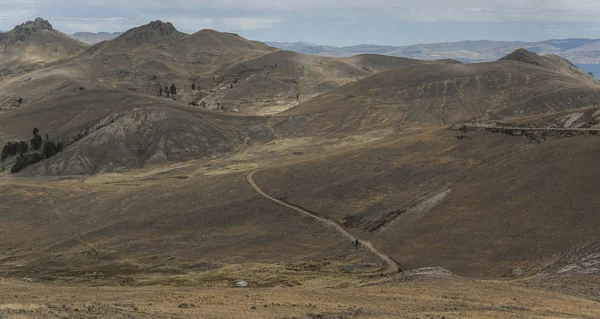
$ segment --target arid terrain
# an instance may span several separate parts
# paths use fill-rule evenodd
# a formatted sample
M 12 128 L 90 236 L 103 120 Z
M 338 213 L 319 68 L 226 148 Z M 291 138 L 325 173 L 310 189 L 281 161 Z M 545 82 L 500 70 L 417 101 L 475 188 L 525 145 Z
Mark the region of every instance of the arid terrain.
M 113 39 L 90 46 L 64 36 L 41 18 L 1 35 L 5 43 L 0 60 L 0 144 L 4 147 L 0 177 L 0 318 L 600 318 L 600 199 L 595 192 L 600 174 L 600 82 L 559 56 L 542 56 L 522 48 L 495 62 L 465 64 L 452 60 L 424 61 L 376 55 L 330 58 L 284 51 L 229 33 L 205 30 L 186 35 L 169 23 L 156 21 L 130 30 Z M 56 49 L 52 55 L 24 55 L 19 52 L 44 52 L 50 42 Z

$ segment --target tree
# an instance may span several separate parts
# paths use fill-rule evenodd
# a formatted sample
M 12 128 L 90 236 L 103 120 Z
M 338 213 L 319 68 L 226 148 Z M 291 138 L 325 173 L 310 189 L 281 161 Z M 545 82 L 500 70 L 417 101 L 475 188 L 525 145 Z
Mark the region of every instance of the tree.
M 30 141 L 30 143 L 32 147 L 33 150 L 35 151 L 39 150 L 42 146 L 43 144 L 43 140 L 41 136 L 39 135 L 35 135 Z
M 175 96 L 177 93 L 177 89 L 175 85 L 176 84 L 172 84 L 170 88 L 170 92 L 172 96 Z
M 589 75 L 593 77 L 594 77 L 594 73 L 592 72 L 588 72 Z
M 43 149 L 43 153 L 45 157 L 45 158 L 49 158 L 55 155 L 59 152 L 57 144 L 53 141 L 50 141 L 48 140 L 44 142 Z
M 20 141 L 19 144 L 18 151 L 19 155 L 22 155 L 28 152 L 28 144 L 24 141 Z
M 13 156 L 18 154 L 21 155 L 27 153 L 28 149 L 28 144 L 24 141 L 14 142 L 10 142 L 6 143 L 3 148 L 1 154 L 1 160 L 3 161 L 10 156 Z

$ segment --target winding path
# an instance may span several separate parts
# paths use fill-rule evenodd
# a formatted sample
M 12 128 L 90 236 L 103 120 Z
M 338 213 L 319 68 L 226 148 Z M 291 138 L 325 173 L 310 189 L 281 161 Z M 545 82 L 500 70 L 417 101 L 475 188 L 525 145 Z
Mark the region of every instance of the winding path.
M 264 192 L 256 183 L 253 178 L 254 174 L 264 169 L 259 169 L 249 173 L 247 176 L 247 180 L 251 187 L 259 194 L 267 199 L 311 218 L 315 219 L 329 227 L 333 228 L 342 234 L 353 242 L 357 241 L 384 261 L 389 266 L 382 272 L 385 274 L 395 274 L 402 271 L 398 263 L 385 253 L 379 250 L 370 242 L 359 238 L 351 234 L 342 226 L 335 221 L 326 217 L 318 215 L 305 209 L 275 198 Z

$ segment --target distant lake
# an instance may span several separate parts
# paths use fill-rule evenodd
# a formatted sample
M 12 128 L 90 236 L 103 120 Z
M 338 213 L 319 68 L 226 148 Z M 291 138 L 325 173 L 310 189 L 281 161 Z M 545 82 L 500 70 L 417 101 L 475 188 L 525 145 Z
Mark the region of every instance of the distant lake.
M 587 72 L 592 72 L 596 78 L 600 79 L 600 64 L 577 64 L 578 67 Z

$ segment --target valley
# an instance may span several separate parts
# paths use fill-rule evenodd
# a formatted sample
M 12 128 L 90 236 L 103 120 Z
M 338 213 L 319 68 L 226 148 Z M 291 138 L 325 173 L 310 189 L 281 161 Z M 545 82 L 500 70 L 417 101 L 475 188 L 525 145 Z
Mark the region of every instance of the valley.
M 426 61 L 371 54 L 341 58 L 323 57 L 282 50 L 232 34 L 207 29 L 186 35 L 167 22 L 154 21 L 90 46 L 64 36 L 40 17 L 2 35 L 7 47 L 0 57 L 0 146 L 8 145 L 0 174 L 0 318 L 455 318 L 596 318 L 600 312 L 599 199 L 595 195 L 600 147 L 600 82 L 567 60 L 520 49 L 494 62 L 465 64 L 449 59 Z M 24 55 L 19 52 L 43 52 L 50 41 L 56 49 L 52 55 Z

